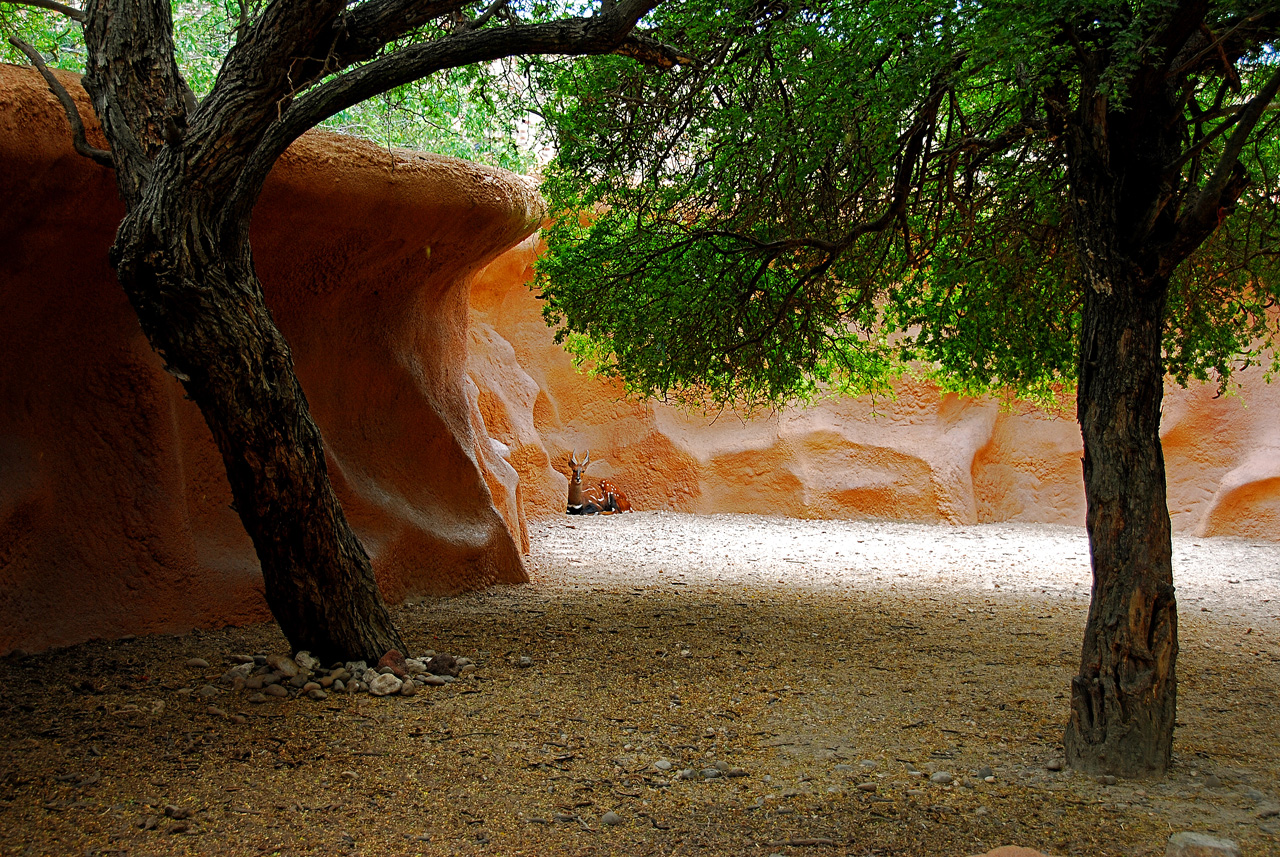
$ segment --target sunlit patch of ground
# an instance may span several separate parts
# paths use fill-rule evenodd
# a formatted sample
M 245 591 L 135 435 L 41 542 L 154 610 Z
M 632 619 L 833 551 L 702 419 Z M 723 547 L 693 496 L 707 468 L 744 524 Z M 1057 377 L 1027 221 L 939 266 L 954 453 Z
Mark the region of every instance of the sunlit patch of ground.
M 731 854 L 968 855 L 1002 844 L 1022 844 L 1064 855 L 1162 855 L 1170 832 L 1193 829 L 1236 840 L 1246 855 L 1280 854 L 1280 817 L 1275 816 L 1280 766 L 1280 546 L 1232 540 L 1179 540 L 1174 548 L 1181 621 L 1179 722 L 1174 770 L 1164 781 L 1103 783 L 1045 766 L 1061 756 L 1060 738 L 1088 600 L 1087 542 L 1079 529 L 1016 525 L 951 528 L 887 523 L 641 513 L 593 519 L 555 519 L 532 526 L 531 585 L 409 605 L 395 612 L 411 645 L 469 655 L 482 665 L 475 677 L 410 698 L 348 696 L 251 704 L 227 691 L 212 704 L 248 720 L 237 725 L 190 692 L 221 674 L 227 653 L 285 650 L 280 633 L 268 626 L 81 646 L 0 665 L 0 854 Z M 744 776 L 704 778 L 716 761 Z M 215 664 L 205 672 L 184 666 L 193 655 Z M 954 776 L 946 787 L 926 779 L 936 771 Z

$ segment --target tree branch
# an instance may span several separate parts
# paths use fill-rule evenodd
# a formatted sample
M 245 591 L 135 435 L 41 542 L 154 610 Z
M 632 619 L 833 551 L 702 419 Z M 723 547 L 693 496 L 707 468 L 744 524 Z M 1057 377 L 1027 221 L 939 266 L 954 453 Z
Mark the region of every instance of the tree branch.
M 590 18 L 577 17 L 530 25 L 517 25 L 453 33 L 433 41 L 410 45 L 321 84 L 289 105 L 267 132 L 240 175 L 232 198 L 242 211 L 253 204 L 272 165 L 282 152 L 305 131 L 346 108 L 397 87 L 441 70 L 518 55 L 566 54 L 571 55 L 599 55 L 613 52 L 633 30 L 637 21 L 661 0 L 622 0 L 609 11 Z
M 1239 157 L 1259 121 L 1280 90 L 1280 68 L 1276 68 L 1260 92 L 1241 111 L 1232 134 L 1226 143 L 1212 174 L 1185 213 L 1178 219 L 1175 252 L 1187 255 L 1220 225 L 1222 217 L 1230 210 L 1247 182 L 1243 177 Z
M 626 38 L 612 53 L 633 59 L 643 64 L 669 70 L 676 65 L 695 65 L 696 60 L 671 46 L 642 35 L 633 35 Z
M 87 19 L 84 11 L 52 0 L 9 0 L 16 5 L 35 7 L 57 12 L 79 22 L 83 22 Z
M 79 154 L 105 167 L 114 168 L 114 162 L 110 151 L 99 149 L 90 145 L 87 140 L 83 122 L 76 104 L 66 89 L 44 62 L 40 54 L 30 45 L 16 36 L 10 36 L 8 40 L 10 44 L 22 51 L 31 61 L 45 80 L 50 89 L 62 105 L 72 131 L 73 148 Z

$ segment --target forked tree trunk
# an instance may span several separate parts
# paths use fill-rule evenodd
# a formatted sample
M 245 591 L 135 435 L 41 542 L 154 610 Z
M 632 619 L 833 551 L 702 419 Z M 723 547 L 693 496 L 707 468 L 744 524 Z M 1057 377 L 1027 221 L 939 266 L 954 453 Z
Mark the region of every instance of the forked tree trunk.
M 1167 281 L 1129 278 L 1114 268 L 1108 280 L 1110 292 L 1086 285 L 1083 311 L 1078 396 L 1078 416 L 1084 442 L 1083 466 L 1094 585 L 1078 674 L 1072 681 L 1071 710 L 1064 738 L 1069 765 L 1087 772 L 1135 776 L 1163 774 L 1170 761 L 1176 702 L 1177 615 L 1172 580 L 1170 529 L 1159 427 L 1164 376 L 1161 347 Z

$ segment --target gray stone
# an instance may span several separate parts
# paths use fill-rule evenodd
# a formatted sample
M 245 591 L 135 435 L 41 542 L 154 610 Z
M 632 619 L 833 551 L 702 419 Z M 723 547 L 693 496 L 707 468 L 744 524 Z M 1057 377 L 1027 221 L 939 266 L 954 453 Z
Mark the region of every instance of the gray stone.
M 335 692 L 341 693 L 347 691 L 347 687 L 343 680 L 335 680 L 331 688 Z
M 444 677 L 427 674 L 423 678 L 423 684 L 427 686 L 443 686 L 449 682 Z
M 317 701 L 327 699 L 327 694 L 320 687 L 316 686 L 305 693 L 311 699 Z
M 313 690 L 317 689 L 321 689 L 322 686 L 318 683 L 313 681 L 309 681 L 304 683 L 301 688 L 304 693 L 308 693 Z
M 263 703 L 267 701 L 266 695 L 260 692 L 256 692 L 249 694 L 246 698 L 249 703 Z
M 854 766 L 852 765 L 841 763 L 834 766 L 834 771 L 838 773 L 848 773 L 856 770 Z
M 405 662 L 406 671 L 411 675 L 421 675 L 427 672 L 424 662 L 415 658 L 407 658 Z
M 990 777 L 993 777 L 994 772 L 989 766 L 983 766 L 977 770 L 976 775 L 979 779 L 985 780 Z
M 315 670 L 321 665 L 318 659 L 317 659 L 308 652 L 303 651 L 296 654 L 293 659 L 297 666 L 304 671 L 310 672 Z
M 368 667 L 367 663 L 362 660 L 360 661 L 352 661 L 344 663 L 344 669 L 353 676 L 359 677 Z
M 248 679 L 256 667 L 252 662 L 245 664 L 239 664 L 230 668 L 223 675 L 222 680 L 229 683 L 234 682 L 235 678 Z
M 713 766 L 722 773 L 729 771 L 731 767 L 728 763 L 722 760 L 717 760 Z
M 372 695 L 381 697 L 399 692 L 403 685 L 402 681 L 394 675 L 390 673 L 384 674 L 376 674 L 369 684 L 369 691 Z
M 1045 766 L 1048 771 L 1061 771 L 1064 766 L 1064 761 L 1060 759 L 1051 759 Z
M 278 684 L 271 684 L 266 687 L 263 692 L 268 695 L 280 698 L 288 696 L 288 691 L 282 686 Z
M 857 785 L 856 787 L 859 791 L 868 792 L 876 792 L 878 787 L 876 782 L 864 782 Z
M 653 767 L 660 771 L 667 772 L 673 769 L 673 763 L 665 759 L 660 759 L 653 764 Z
M 877 766 L 877 762 L 873 760 L 862 760 L 859 762 L 859 766 L 865 769 L 872 769 Z
M 186 666 L 195 669 L 207 669 L 210 665 L 207 660 L 200 658 L 193 657 L 186 661 Z
M 267 665 L 283 677 L 288 678 L 292 678 L 300 674 L 301 670 L 296 662 L 291 657 L 280 655 L 272 655 L 267 658 Z
M 611 826 L 621 824 L 623 820 L 618 814 L 611 810 L 605 812 L 600 819 L 601 824 Z
M 300 689 L 304 688 L 311 681 L 304 673 L 299 673 L 288 680 L 289 686 Z
M 1256 814 L 1259 819 L 1265 819 L 1280 816 L 1280 805 L 1272 804 L 1265 804 L 1260 806 Z
M 681 770 L 678 774 L 678 778 L 686 780 L 690 780 L 695 779 L 697 775 L 695 770 L 691 768 L 687 768 Z
M 415 696 L 418 691 L 418 685 L 412 680 L 407 680 L 402 682 L 401 688 L 399 690 L 400 695 L 408 697 Z
M 722 772 L 718 769 L 714 767 L 710 767 L 702 770 L 701 773 L 704 779 L 714 779 L 722 776 Z
M 232 654 L 227 657 L 228 662 L 239 664 L 247 664 L 254 665 L 256 661 L 252 655 L 244 654 Z
M 528 668 L 533 666 L 533 660 L 527 656 L 521 656 L 514 661 L 514 665 L 518 668 Z
M 929 778 L 932 783 L 939 785 L 946 785 L 951 784 L 954 780 L 953 775 L 944 771 L 940 771 L 931 775 Z
M 1171 835 L 1166 850 L 1166 857 L 1242 857 L 1240 849 L 1235 842 L 1194 832 L 1182 832 Z
M 206 684 L 199 689 L 199 694 L 206 698 L 212 698 L 220 695 L 221 691 L 212 685 Z

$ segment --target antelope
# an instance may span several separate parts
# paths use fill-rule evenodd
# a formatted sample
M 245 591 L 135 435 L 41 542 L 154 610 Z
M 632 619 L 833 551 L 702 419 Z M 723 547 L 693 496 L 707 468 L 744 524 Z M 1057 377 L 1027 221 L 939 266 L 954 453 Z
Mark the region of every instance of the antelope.
M 631 506 L 625 494 L 607 479 L 601 479 L 597 485 L 583 489 L 583 475 L 590 461 L 589 449 L 580 463 L 576 458 L 576 451 L 571 452 L 570 462 L 571 474 L 568 490 L 567 514 L 578 515 L 612 514 L 631 511 Z

